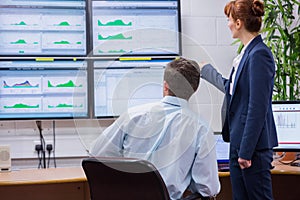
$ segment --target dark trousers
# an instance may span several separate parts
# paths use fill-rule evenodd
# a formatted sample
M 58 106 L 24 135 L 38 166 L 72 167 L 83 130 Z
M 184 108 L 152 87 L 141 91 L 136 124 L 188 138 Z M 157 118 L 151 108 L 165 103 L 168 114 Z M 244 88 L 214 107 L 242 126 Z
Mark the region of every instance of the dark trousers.
M 232 187 L 233 199 L 236 200 L 273 200 L 272 190 L 271 171 L 270 173 L 273 152 L 270 150 L 255 151 L 251 160 L 252 164 L 250 168 L 241 169 L 238 163 L 238 149 L 230 148 L 230 175 Z

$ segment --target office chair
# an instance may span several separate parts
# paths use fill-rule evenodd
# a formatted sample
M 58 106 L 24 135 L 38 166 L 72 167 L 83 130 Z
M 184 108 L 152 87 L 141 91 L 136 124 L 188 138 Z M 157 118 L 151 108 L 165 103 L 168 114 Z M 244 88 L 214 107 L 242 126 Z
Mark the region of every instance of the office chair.
M 167 188 L 160 174 L 153 164 L 145 160 L 142 160 L 130 158 L 118 158 L 99 157 L 95 158 L 86 158 L 82 160 L 82 166 L 88 181 L 90 192 L 91 200 L 120 200 L 118 199 L 127 200 L 170 200 Z M 199 193 L 195 194 L 191 194 L 182 200 L 205 199 Z

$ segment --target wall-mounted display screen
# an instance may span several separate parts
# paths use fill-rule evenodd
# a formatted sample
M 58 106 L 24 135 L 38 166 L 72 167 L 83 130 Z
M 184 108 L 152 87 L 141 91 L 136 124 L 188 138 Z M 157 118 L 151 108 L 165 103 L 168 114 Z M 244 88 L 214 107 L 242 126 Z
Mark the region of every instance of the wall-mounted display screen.
M 15 119 L 37 119 L 82 118 L 93 117 L 97 118 L 118 116 L 129 107 L 159 100 L 163 94 L 162 84 L 165 65 L 176 57 L 181 55 L 181 37 L 180 0 L 0 0 L 0 120 Z
M 148 61 L 94 61 L 94 113 L 95 117 L 111 117 L 118 116 L 130 107 L 142 104 L 158 101 L 163 97 L 163 74 L 166 64 L 172 60 L 150 60 Z
M 19 56 L 74 56 L 82 56 L 87 55 L 86 16 L 86 0 L 44 0 L 40 1 L 34 0 L 0 0 L 0 55 Z
M 137 0 L 133 1 L 127 0 L 92 0 L 92 13 L 91 18 L 92 27 L 91 36 L 93 48 L 93 55 L 97 56 L 136 55 L 180 55 L 181 51 L 180 36 L 180 6 L 178 0 Z
M 88 117 L 88 100 L 87 63 L 84 61 L 56 61 L 47 63 L 32 61 L 2 61 L 0 64 L 0 119 L 34 119 L 59 118 Z
M 300 152 L 300 101 L 275 101 L 272 105 L 273 109 L 273 113 L 275 121 L 277 132 L 279 145 L 273 149 L 276 151 L 283 151 L 281 152 L 287 151 Z

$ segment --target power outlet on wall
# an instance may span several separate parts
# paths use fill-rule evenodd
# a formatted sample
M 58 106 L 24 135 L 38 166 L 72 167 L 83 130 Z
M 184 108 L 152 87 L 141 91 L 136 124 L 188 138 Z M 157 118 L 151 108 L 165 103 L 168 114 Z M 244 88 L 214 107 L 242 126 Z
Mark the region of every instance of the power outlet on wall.
M 41 141 L 39 140 L 35 140 L 33 141 L 34 145 L 33 148 L 35 153 L 36 151 L 37 153 L 36 148 L 37 145 L 41 145 Z M 45 140 L 45 148 L 48 148 L 47 147 L 47 145 L 52 145 L 52 151 L 53 149 L 53 141 L 49 140 Z M 44 149 L 46 150 L 47 150 L 47 149 Z

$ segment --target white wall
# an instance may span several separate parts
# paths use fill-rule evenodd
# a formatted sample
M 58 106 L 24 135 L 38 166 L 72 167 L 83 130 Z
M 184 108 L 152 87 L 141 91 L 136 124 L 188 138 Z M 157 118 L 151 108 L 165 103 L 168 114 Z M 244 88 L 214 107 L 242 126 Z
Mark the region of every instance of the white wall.
M 232 46 L 233 40 L 227 25 L 227 19 L 223 11 L 224 7 L 228 0 L 212 0 L 208 1 L 202 0 L 189 0 L 187 1 L 182 1 L 182 18 L 183 56 L 185 56 L 196 60 L 200 62 L 203 61 L 212 63 L 224 76 L 228 76 L 231 68 L 232 59 L 236 54 L 237 46 Z M 223 94 L 217 90 L 215 88 L 205 81 L 201 81 L 200 89 L 191 101 L 193 108 L 203 116 L 211 125 L 214 131 L 221 131 L 221 121 L 220 110 L 223 98 Z
M 224 5 L 229 0 L 181 0 L 182 12 L 182 27 L 183 49 L 183 56 L 194 59 L 198 61 L 206 61 L 212 63 L 224 76 L 228 76 L 231 66 L 231 62 L 236 53 L 237 47 L 231 45 L 233 40 L 227 27 L 227 21 L 223 11 Z M 55 124 L 56 140 L 56 157 L 70 157 L 87 156 L 86 148 L 89 148 L 91 141 L 112 121 L 100 120 L 62 120 L 64 121 L 57 120 Z M 11 157 L 16 160 L 28 158 L 36 158 L 37 154 L 34 150 L 34 146 L 39 139 L 39 134 L 34 121 L 0 121 L 0 145 L 6 144 L 10 145 L 11 151 Z M 191 101 L 193 108 L 209 121 L 214 131 L 221 131 L 220 110 L 223 94 L 218 91 L 206 82 L 202 80 L 200 89 Z M 47 143 L 53 140 L 53 121 L 45 121 L 43 124 L 43 131 Z

